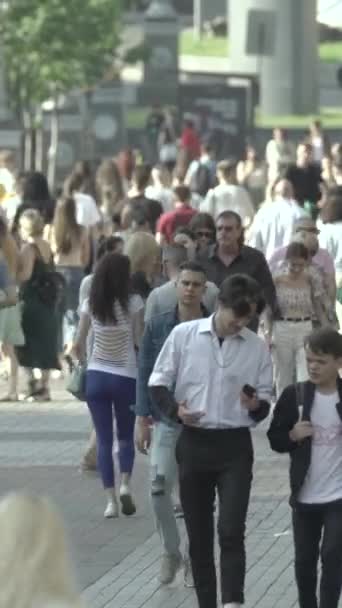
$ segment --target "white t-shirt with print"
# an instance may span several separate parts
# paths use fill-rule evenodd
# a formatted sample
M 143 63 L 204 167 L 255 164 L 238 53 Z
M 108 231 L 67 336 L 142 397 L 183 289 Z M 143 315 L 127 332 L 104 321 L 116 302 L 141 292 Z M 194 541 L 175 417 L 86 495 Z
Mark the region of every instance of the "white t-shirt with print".
M 338 393 L 325 395 L 316 391 L 311 414 L 311 422 L 314 428 L 314 434 L 312 438 L 311 463 L 298 499 L 300 503 L 315 504 L 322 504 L 342 499 L 342 421 L 335 406 L 339 401 Z
M 114 309 L 117 323 L 102 323 L 91 315 L 91 323 L 93 338 L 93 343 L 91 355 L 86 369 L 96 371 L 101 371 L 131 378 L 136 378 L 137 372 L 137 361 L 134 342 L 133 331 L 134 316 L 138 314 L 144 307 L 143 299 L 139 295 L 135 295 L 130 298 L 127 314 L 117 301 L 114 305 Z M 89 299 L 87 299 L 82 306 L 82 313 L 89 314 Z

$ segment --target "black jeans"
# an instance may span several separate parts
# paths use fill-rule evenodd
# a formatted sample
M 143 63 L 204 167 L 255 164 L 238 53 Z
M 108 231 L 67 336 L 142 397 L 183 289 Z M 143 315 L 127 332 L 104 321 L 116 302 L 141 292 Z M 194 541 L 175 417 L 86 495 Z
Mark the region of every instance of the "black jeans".
M 219 504 L 218 531 L 220 550 L 221 590 L 223 604 L 234 602 L 244 603 L 244 587 L 246 566 L 245 547 L 245 526 L 252 478 L 253 450 L 250 432 L 247 428 L 235 429 L 212 430 L 184 427 L 177 443 L 176 453 L 179 470 L 180 496 L 189 540 L 190 555 L 199 608 L 217 608 L 217 591 L 214 555 L 214 509 L 215 495 L 217 489 Z
M 342 500 L 321 505 L 310 505 L 298 504 L 293 511 L 293 524 L 295 551 L 295 571 L 299 596 L 299 602 L 300 608 L 338 608 L 342 582 Z M 321 542 L 321 552 L 322 572 L 320 586 L 320 601 L 317 603 L 317 592 L 318 564 L 320 545 Z

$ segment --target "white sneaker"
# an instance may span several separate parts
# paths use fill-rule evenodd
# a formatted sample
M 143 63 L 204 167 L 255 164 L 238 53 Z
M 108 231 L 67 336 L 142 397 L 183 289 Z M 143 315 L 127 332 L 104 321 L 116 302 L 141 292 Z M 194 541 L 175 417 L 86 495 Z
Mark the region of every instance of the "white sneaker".
M 118 506 L 116 502 L 112 500 L 108 500 L 107 506 L 104 513 L 104 517 L 107 518 L 117 518 L 119 515 Z
M 228 603 L 223 605 L 223 608 L 240 608 L 241 606 L 241 604 L 239 603 Z

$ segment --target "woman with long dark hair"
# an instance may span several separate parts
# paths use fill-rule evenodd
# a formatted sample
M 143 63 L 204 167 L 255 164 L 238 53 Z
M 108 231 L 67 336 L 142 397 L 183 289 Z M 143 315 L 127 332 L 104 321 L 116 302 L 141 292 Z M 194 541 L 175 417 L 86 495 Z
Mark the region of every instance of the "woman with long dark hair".
M 143 316 L 144 308 L 141 296 L 130 296 L 130 262 L 126 256 L 116 253 L 108 253 L 100 261 L 96 267 L 91 287 L 90 297 L 83 307 L 77 340 L 75 346 L 75 352 L 80 360 L 85 360 L 87 334 L 91 326 L 93 334 L 93 347 L 87 366 L 86 391 L 87 403 L 95 426 L 98 444 L 98 463 L 104 487 L 107 494 L 107 505 L 104 515 L 108 517 L 118 517 L 118 506 L 115 488 L 113 456 L 113 405 L 114 409 L 119 447 L 119 456 L 121 479 L 119 492 L 122 511 L 127 516 L 135 513 L 136 509 L 130 490 L 130 482 L 134 461 L 134 429 L 135 417 L 134 410 L 137 367 L 136 355 L 143 329 Z
M 77 223 L 75 200 L 71 197 L 63 197 L 57 202 L 53 224 L 45 228 L 45 237 L 50 244 L 57 270 L 65 278 L 65 287 L 64 300 L 62 304 L 63 320 L 63 338 L 61 346 L 63 351 L 68 355 L 73 342 L 79 319 L 77 312 L 78 306 L 79 289 L 90 258 L 90 243 L 87 229 Z

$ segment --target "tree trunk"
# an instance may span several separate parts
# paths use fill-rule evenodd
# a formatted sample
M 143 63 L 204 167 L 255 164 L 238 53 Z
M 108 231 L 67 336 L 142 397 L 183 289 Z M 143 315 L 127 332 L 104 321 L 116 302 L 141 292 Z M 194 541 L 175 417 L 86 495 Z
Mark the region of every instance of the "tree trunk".
M 43 120 L 43 116 L 41 110 L 39 110 L 36 115 L 36 126 L 35 149 L 35 170 L 43 172 L 44 145 L 44 137 Z
M 23 113 L 24 137 L 24 171 L 31 171 L 33 167 L 33 126 L 32 115 L 30 111 L 24 108 Z
M 48 153 L 48 162 L 47 177 L 50 189 L 53 191 L 55 186 L 56 175 L 57 159 L 58 146 L 59 138 L 59 114 L 56 100 L 55 106 L 52 112 L 51 116 L 50 139 L 50 145 Z

